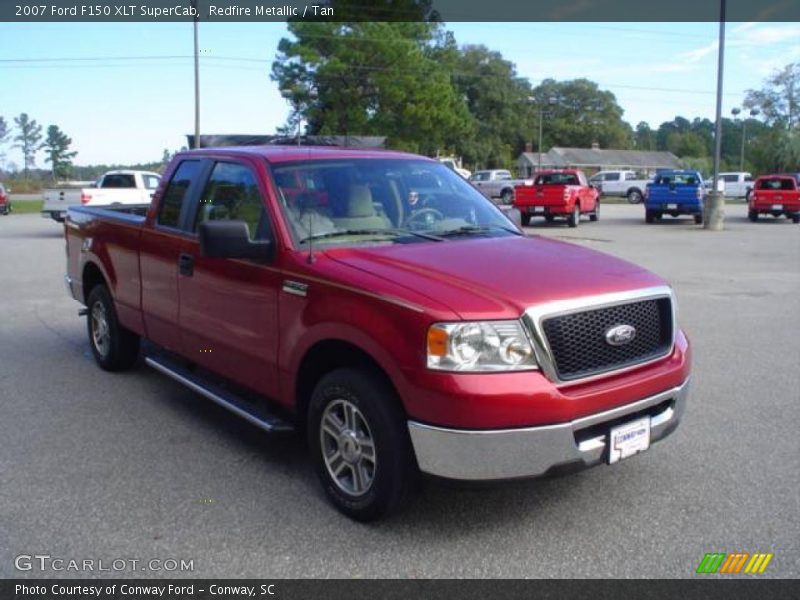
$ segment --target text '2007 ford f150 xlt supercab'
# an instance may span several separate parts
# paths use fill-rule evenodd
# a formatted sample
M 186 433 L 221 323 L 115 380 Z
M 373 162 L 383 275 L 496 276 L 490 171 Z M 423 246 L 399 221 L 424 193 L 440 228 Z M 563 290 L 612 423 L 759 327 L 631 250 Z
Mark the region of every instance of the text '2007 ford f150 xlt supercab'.
M 622 260 L 558 241 L 524 236 L 518 226 L 460 176 L 434 160 L 397 152 L 278 146 L 273 147 L 206 149 L 179 153 L 170 164 L 149 208 L 71 208 L 66 222 L 67 282 L 72 296 L 84 304 L 91 350 L 100 367 L 112 371 L 128 368 L 143 354 L 146 363 L 266 430 L 304 430 L 318 475 L 330 500 L 341 511 L 359 520 L 377 519 L 400 505 L 420 473 L 456 480 L 487 481 L 529 477 L 618 461 L 644 450 L 675 430 L 684 410 L 690 373 L 690 346 L 676 322 L 676 305 L 671 288 L 658 276 Z

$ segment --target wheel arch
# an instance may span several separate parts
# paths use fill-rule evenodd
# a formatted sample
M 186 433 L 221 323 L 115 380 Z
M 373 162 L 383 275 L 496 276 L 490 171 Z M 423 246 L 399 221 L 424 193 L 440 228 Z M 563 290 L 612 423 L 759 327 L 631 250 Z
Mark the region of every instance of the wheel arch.
M 313 390 L 322 377 L 334 370 L 341 368 L 359 368 L 370 371 L 385 381 L 390 386 L 399 399 L 398 389 L 388 371 L 372 354 L 359 345 L 349 340 L 338 338 L 328 338 L 317 341 L 306 350 L 300 360 L 293 379 L 293 397 L 297 424 L 303 428 L 305 424 L 308 408 Z M 402 402 L 398 402 L 400 409 L 405 412 Z
M 108 288 L 108 280 L 100 267 L 96 263 L 89 261 L 83 266 L 81 280 L 84 305 L 87 302 L 89 295 L 94 287 L 98 285 L 106 285 Z

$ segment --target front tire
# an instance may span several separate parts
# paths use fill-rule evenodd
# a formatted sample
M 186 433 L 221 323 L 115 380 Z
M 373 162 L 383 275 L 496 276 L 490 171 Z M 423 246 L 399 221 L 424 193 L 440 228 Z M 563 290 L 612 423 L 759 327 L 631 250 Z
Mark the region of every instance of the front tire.
M 387 381 L 372 371 L 354 368 L 341 368 L 328 373 L 319 382 L 313 391 L 308 414 L 308 440 L 317 474 L 328 498 L 341 513 L 359 521 L 373 521 L 389 514 L 400 507 L 413 487 L 418 473 L 405 418 L 396 394 Z
M 643 198 L 642 191 L 634 189 L 628 192 L 626 198 L 627 196 L 627 201 L 631 204 L 638 204 L 642 202 Z
M 574 228 L 577 227 L 580 221 L 580 206 L 576 203 L 573 210 L 571 215 L 567 218 L 567 223 L 570 228 Z
M 87 331 L 92 352 L 97 363 L 102 369 L 109 371 L 124 371 L 134 365 L 138 357 L 140 342 L 139 336 L 124 327 L 119 323 L 111 294 L 105 285 L 97 285 L 91 291 L 87 300 L 88 311 L 87 318 Z

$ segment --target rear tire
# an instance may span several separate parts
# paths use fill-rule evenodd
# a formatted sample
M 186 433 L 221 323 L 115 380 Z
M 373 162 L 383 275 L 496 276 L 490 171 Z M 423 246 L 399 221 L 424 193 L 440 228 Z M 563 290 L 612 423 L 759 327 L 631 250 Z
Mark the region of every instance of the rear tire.
M 577 227 L 580 221 L 580 206 L 576 203 L 572 213 L 567 219 L 567 223 L 570 228 L 574 228 Z
M 792 217 L 792 222 L 795 224 L 800 224 L 800 214 L 795 213 Z
M 328 498 L 338 510 L 357 521 L 372 521 L 385 516 L 400 507 L 416 483 L 418 472 L 405 417 L 395 392 L 384 378 L 369 370 L 354 368 L 339 368 L 325 375 L 315 387 L 309 406 L 308 419 L 308 441 L 317 474 Z
M 596 201 L 596 203 L 595 210 L 590 214 L 589 218 L 591 222 L 596 222 L 599 220 L 600 212 L 600 204 L 599 197 Z
M 555 219 L 556 218 L 552 215 L 548 214 L 544 216 L 546 223 L 553 223 Z
M 501 196 L 501 203 L 504 205 L 508 205 L 512 204 L 513 200 L 513 190 L 507 189 L 502 191 Z
M 87 319 L 87 331 L 92 352 L 97 363 L 102 369 L 113 372 L 126 370 L 135 364 L 139 354 L 140 340 L 138 335 L 125 328 L 119 323 L 111 294 L 105 285 L 96 285 L 90 292 L 87 301 L 88 310 Z
M 522 226 L 526 227 L 530 225 L 531 217 L 531 215 L 526 213 L 521 213 L 521 222 Z
M 757 211 L 753 210 L 749 210 L 748 213 L 748 219 L 752 222 L 757 222 L 759 217 L 759 215 Z
M 695 224 L 702 224 L 703 222 L 703 215 L 701 214 L 695 214 L 694 216 L 694 220 Z
M 651 224 L 655 222 L 655 212 L 651 210 L 646 210 L 645 217 L 645 219 L 646 223 Z

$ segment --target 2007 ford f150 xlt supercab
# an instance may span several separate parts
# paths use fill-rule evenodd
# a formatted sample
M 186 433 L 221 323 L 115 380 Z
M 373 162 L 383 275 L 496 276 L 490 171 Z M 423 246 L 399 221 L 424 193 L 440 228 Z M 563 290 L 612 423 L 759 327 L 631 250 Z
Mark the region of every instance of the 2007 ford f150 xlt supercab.
M 100 367 L 112 371 L 128 368 L 143 354 L 146 363 L 268 431 L 298 429 L 305 432 L 318 476 L 334 506 L 355 519 L 374 520 L 400 505 L 420 472 L 448 479 L 482 481 L 528 477 L 619 461 L 646 449 L 675 430 L 684 411 L 690 373 L 690 346 L 676 322 L 676 305 L 671 288 L 658 276 L 622 260 L 559 241 L 524 236 L 517 225 L 457 174 L 435 160 L 389 151 L 277 146 L 196 150 L 177 154 L 147 208 L 70 208 L 66 224 L 67 282 L 71 295 L 85 306 L 90 347 Z

